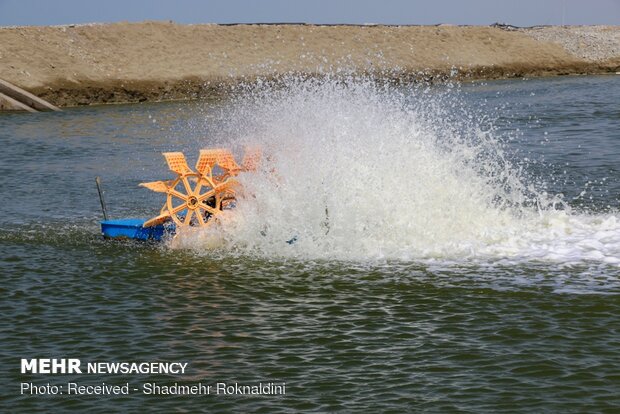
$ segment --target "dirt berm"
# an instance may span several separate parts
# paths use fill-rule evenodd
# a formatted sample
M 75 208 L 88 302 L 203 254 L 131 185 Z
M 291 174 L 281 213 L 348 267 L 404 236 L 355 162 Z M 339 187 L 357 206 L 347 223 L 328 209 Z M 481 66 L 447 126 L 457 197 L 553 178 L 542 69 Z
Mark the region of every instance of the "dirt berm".
M 511 27 L 439 26 L 249 25 L 184 25 L 161 22 L 145 22 L 44 27 L 0 27 L 0 78 L 19 86 L 59 106 L 194 98 L 220 92 L 228 85 L 260 76 L 275 77 L 291 72 L 312 75 L 350 71 L 400 79 L 433 79 L 449 77 L 469 79 L 596 73 L 614 73 L 620 69 L 620 53 L 617 49 L 620 27 L 586 26 L 601 36 L 587 40 L 607 47 L 593 58 L 583 54 L 582 27 L 564 27 L 556 34 L 549 28 L 516 29 Z M 571 35 L 580 44 L 572 45 Z

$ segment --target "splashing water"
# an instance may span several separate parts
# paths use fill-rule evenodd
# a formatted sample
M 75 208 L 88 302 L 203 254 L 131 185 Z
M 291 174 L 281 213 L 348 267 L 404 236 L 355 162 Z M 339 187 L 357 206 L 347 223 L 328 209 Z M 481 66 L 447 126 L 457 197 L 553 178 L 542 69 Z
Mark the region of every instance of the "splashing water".
M 214 247 L 221 251 L 272 257 L 350 260 L 484 260 L 537 260 L 567 262 L 591 260 L 620 264 L 620 222 L 617 215 L 576 214 L 557 196 L 547 196 L 543 184 L 533 185 L 534 180 L 510 162 L 506 145 L 488 120 L 488 116 L 464 105 L 457 87 L 399 87 L 380 84 L 370 79 L 342 80 L 311 80 L 289 79 L 282 85 L 259 83 L 245 86 L 225 115 L 229 120 L 217 134 L 221 145 L 260 145 L 267 156 L 259 172 L 239 177 L 246 191 L 235 211 L 224 215 L 220 224 L 207 230 L 181 233 L 173 246 L 212 252 Z

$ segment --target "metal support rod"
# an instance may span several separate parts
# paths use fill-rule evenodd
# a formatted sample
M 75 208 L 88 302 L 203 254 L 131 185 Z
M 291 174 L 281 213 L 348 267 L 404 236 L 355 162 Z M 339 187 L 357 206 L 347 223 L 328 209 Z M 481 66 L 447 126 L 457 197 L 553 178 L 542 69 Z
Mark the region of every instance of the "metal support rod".
M 99 196 L 100 201 L 103 214 L 105 220 L 108 220 L 107 210 L 105 201 L 103 196 L 103 192 L 101 186 L 100 177 L 97 176 L 95 179 Z

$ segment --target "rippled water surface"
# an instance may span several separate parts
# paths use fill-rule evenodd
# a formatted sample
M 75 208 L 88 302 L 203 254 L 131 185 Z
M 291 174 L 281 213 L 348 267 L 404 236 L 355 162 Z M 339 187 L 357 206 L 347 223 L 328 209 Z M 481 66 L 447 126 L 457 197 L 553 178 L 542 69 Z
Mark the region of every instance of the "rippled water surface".
M 440 87 L 385 87 L 363 80 L 345 82 L 292 80 L 283 87 L 252 85 L 225 100 L 66 109 L 60 113 L 0 115 L 0 315 L 2 403 L 9 412 L 110 411 L 365 412 L 617 412 L 620 408 L 620 116 L 620 76 L 507 81 Z M 105 241 L 99 235 L 100 208 L 93 177 L 101 176 L 112 217 L 150 217 L 161 208 L 161 196 L 137 187 L 140 182 L 171 177 L 159 152 L 181 149 L 192 165 L 200 148 L 224 144 L 238 150 L 245 144 L 260 145 L 270 158 L 259 172 L 240 179 L 250 194 L 217 230 L 180 235 L 172 242 L 157 244 Z M 285 396 L 146 396 L 136 392 L 121 397 L 19 396 L 19 382 L 62 384 L 74 380 L 84 384 L 111 383 L 286 382 Z M 73 357 L 88 361 L 188 361 L 187 375 L 92 375 L 72 376 L 20 375 L 19 358 Z

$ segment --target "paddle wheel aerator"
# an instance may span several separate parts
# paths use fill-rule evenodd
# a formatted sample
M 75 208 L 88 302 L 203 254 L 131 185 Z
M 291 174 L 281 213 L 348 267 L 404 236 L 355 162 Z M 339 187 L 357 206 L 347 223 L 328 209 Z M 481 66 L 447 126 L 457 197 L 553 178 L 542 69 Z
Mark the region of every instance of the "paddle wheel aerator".
M 229 149 L 202 149 L 194 170 L 189 167 L 183 152 L 168 152 L 163 154 L 169 168 L 177 176 L 169 180 L 141 183 L 140 185 L 153 191 L 166 194 L 166 199 L 158 215 L 148 220 L 134 219 L 106 220 L 101 222 L 103 236 L 107 238 L 153 239 L 160 240 L 166 231 L 173 232 L 179 227 L 205 227 L 211 225 L 222 211 L 235 207 L 236 197 L 242 187 L 235 177 L 243 172 L 256 170 L 262 152 L 256 149 L 247 149 L 241 164 L 237 163 Z M 101 199 L 105 217 L 107 214 L 103 197 Z

